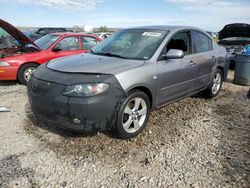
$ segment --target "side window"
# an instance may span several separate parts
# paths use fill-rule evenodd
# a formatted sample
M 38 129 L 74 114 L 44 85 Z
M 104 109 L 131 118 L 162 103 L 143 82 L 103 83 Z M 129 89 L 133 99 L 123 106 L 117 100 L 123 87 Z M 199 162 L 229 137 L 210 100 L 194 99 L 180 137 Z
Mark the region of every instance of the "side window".
M 176 49 L 183 50 L 184 54 L 186 55 L 191 53 L 190 46 L 190 32 L 182 32 L 180 33 L 179 33 L 173 36 L 169 42 L 166 47 L 166 49 L 167 53 L 170 49 Z
M 82 43 L 83 49 L 88 50 L 89 50 L 97 44 L 98 44 L 98 43 L 97 39 L 96 39 L 92 37 L 88 37 L 84 36 L 82 38 Z
M 212 42 L 212 41 L 209 37 L 202 33 L 197 31 L 193 31 L 193 41 L 194 49 L 194 53 L 199 53 L 209 51 L 213 49 Z
M 78 37 L 67 37 L 63 39 L 55 46 L 60 48 L 64 51 L 77 50 L 79 50 L 79 48 Z

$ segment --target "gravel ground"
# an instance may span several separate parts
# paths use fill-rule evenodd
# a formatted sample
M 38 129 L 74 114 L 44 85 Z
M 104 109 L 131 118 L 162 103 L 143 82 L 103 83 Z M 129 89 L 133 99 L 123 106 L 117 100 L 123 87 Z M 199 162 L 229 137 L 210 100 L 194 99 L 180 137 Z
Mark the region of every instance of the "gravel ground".
M 222 91 L 219 96 L 212 100 L 208 100 L 197 97 L 188 98 L 160 109 L 152 113 L 145 131 L 136 138 L 126 141 L 114 138 L 108 132 L 89 135 L 75 134 L 53 128 L 36 120 L 31 112 L 26 95 L 26 88 L 14 82 L 0 82 L 0 105 L 9 108 L 11 112 L 0 113 L 0 187 L 250 187 L 250 100 L 245 97 L 249 87 L 235 85 L 231 83 L 232 73 L 230 71 L 229 80 L 223 86 Z

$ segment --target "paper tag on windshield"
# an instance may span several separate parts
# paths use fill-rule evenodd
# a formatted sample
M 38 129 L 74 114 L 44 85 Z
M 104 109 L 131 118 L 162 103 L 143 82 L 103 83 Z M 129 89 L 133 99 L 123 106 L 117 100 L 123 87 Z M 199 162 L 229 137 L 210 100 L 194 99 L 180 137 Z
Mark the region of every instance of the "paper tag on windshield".
M 145 36 L 156 37 L 160 37 L 161 35 L 161 33 L 153 32 L 145 32 L 141 35 Z

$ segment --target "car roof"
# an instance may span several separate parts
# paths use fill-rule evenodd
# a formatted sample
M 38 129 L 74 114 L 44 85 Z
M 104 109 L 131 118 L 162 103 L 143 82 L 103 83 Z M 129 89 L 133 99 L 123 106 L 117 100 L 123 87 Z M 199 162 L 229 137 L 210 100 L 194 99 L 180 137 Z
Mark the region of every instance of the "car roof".
M 56 33 L 51 33 L 49 34 L 53 34 L 61 36 L 92 36 L 96 37 L 96 35 L 90 34 L 79 33 L 69 32 L 54 32 Z
M 167 25 L 153 25 L 149 26 L 145 26 L 133 27 L 127 29 L 150 29 L 154 30 L 154 29 L 158 30 L 156 29 L 161 30 L 166 30 L 170 31 L 168 30 L 183 29 L 196 29 L 200 30 L 199 28 L 188 26 L 183 26 Z
M 82 36 L 89 37 L 87 36 L 95 38 L 101 40 L 99 41 L 104 40 L 96 35 L 92 34 L 79 33 L 69 32 L 57 32 L 59 33 L 56 32 L 54 33 L 49 33 L 52 34 L 57 35 L 61 37 L 65 37 L 76 36 Z
M 50 29 L 53 30 L 57 29 L 66 30 L 66 28 L 54 27 L 44 27 L 42 28 L 38 28 L 38 30 Z

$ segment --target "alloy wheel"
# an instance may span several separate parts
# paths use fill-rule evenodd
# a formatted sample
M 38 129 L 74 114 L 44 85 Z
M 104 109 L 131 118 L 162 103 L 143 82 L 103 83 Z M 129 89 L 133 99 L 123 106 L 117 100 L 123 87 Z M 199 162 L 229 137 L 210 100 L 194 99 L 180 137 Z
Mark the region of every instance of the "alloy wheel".
M 124 110 L 122 119 L 122 123 L 124 130 L 128 133 L 134 133 L 140 129 L 144 123 L 146 119 L 147 115 L 147 107 L 146 103 L 144 99 L 140 97 L 135 97 L 127 104 Z
M 215 75 L 214 80 L 213 78 L 212 92 L 214 95 L 217 94 L 218 91 L 220 90 L 222 78 L 221 79 L 221 75 L 218 71 Z
M 24 74 L 24 79 L 28 82 L 30 79 L 32 75 L 36 68 L 34 67 L 27 67 L 29 68 L 25 69 Z

